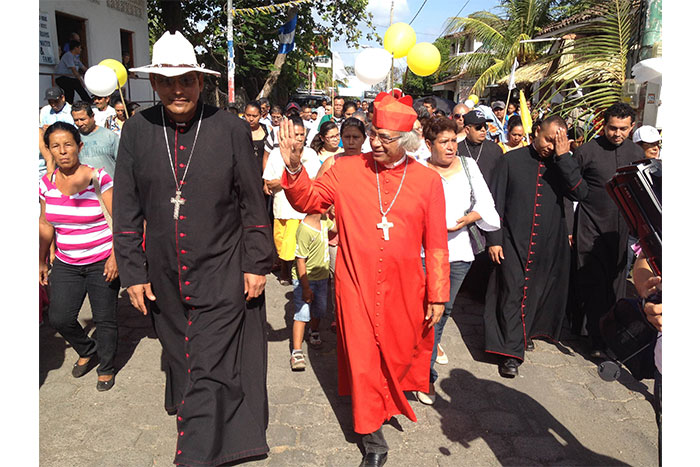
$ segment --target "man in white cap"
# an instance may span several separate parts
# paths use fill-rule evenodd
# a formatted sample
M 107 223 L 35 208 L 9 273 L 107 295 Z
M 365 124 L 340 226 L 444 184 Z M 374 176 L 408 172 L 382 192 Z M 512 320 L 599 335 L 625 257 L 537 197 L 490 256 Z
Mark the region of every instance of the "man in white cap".
M 178 32 L 167 32 L 154 44 L 152 64 L 129 71 L 149 74 L 151 85 L 162 103 L 135 114 L 123 126 L 115 178 L 114 207 L 114 243 L 121 276 L 132 304 L 144 314 L 150 309 L 156 332 L 163 347 L 163 367 L 166 374 L 165 410 L 177 418 L 177 446 L 174 464 L 191 466 L 213 466 L 267 453 L 266 435 L 268 416 L 266 381 L 267 356 L 264 297 L 265 274 L 270 271 L 273 259 L 272 236 L 253 152 L 250 126 L 227 112 L 202 103 L 203 73 L 216 74 L 198 65 L 192 45 Z M 143 248 L 144 220 L 148 224 Z
M 633 142 L 640 146 L 644 151 L 644 157 L 648 159 L 656 159 L 660 158 L 661 135 L 655 127 L 648 125 L 644 125 L 637 129 L 633 134 Z

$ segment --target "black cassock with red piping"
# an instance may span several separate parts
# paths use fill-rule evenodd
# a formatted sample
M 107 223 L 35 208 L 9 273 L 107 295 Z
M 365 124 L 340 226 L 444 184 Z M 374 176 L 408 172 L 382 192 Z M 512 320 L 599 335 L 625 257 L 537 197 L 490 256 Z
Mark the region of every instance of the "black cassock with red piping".
M 570 250 L 565 210 L 572 208 L 568 198 L 575 199 L 578 192 L 567 187 L 577 185 L 575 178 L 580 179 L 578 167 L 571 154 L 541 158 L 532 145 L 505 153 L 495 170 L 492 190 L 497 211 L 501 217 L 502 229 L 486 233 L 487 246 L 502 245 L 504 259 L 492 269 L 486 296 L 484 315 L 486 351 L 523 360 L 526 338 L 545 337 L 558 340 L 566 310 L 570 265 Z
M 114 187 L 114 240 L 116 256 L 123 287 L 151 282 L 156 301 L 149 307 L 156 331 L 163 348 L 163 369 L 166 374 L 165 409 L 176 414 L 177 440 L 175 463 L 182 465 L 215 465 L 268 452 L 265 431 L 268 421 L 266 379 L 267 357 L 264 296 L 247 303 L 244 297 L 244 273 L 264 275 L 270 271 L 273 258 L 273 241 L 263 195 L 259 167 L 254 157 L 250 128 L 245 122 L 228 113 L 199 102 L 193 120 L 180 125 L 164 117 L 160 104 L 133 115 L 124 125 L 118 154 Z M 175 211 L 176 187 L 182 180 L 179 212 Z M 145 252 L 142 247 L 143 224 L 146 220 Z

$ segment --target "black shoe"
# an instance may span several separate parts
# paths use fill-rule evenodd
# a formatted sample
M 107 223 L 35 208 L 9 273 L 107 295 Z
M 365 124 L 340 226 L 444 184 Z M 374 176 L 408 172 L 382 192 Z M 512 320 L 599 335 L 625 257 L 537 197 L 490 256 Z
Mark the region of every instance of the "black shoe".
M 389 453 L 380 453 L 382 454 L 374 453 L 369 453 L 364 456 L 360 467 L 379 467 L 383 466 L 386 462 Z
M 526 347 L 525 350 L 528 351 L 534 351 L 535 347 L 534 343 L 532 339 L 527 339 L 526 343 Z
M 77 360 L 72 369 L 72 376 L 75 378 L 79 378 L 85 375 L 91 368 L 91 363 L 95 354 L 93 354 L 85 364 L 79 365 Z
M 113 377 L 110 380 L 106 381 L 102 381 L 98 380 L 97 383 L 97 387 L 96 387 L 98 391 L 102 392 L 110 390 L 114 385 L 115 381 L 115 376 L 111 376 Z
M 512 378 L 518 375 L 518 369 L 519 363 L 515 358 L 505 357 L 499 364 L 499 372 L 501 376 L 505 377 Z

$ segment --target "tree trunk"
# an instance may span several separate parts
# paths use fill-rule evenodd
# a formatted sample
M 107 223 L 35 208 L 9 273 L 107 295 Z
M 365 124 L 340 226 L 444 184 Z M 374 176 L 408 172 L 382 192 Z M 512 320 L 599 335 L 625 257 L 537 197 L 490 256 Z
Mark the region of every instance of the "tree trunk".
M 286 60 L 286 54 L 278 54 L 276 58 L 272 69 L 262 89 L 258 95 L 257 99 L 268 97 L 273 87 L 276 83 L 281 73 L 281 69 Z

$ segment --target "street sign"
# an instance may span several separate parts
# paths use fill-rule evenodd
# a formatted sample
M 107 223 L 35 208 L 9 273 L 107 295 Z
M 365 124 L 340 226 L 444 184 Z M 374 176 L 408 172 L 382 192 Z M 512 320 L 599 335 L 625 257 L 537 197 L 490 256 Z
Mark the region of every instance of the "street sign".
M 315 67 L 320 68 L 331 68 L 331 58 L 328 56 L 318 56 L 313 58 L 313 60 Z

